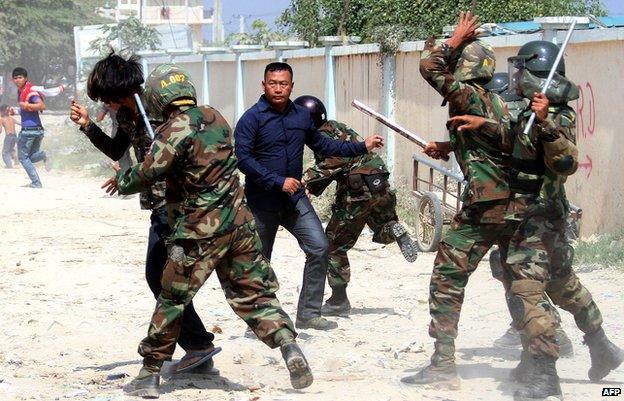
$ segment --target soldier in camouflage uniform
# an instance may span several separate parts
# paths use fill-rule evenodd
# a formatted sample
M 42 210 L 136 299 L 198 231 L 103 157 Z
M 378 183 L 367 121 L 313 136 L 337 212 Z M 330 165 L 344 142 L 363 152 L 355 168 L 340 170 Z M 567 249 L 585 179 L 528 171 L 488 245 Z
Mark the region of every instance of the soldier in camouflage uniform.
M 88 78 L 87 89 L 89 97 L 95 101 L 101 101 L 116 110 L 117 130 L 116 135 L 112 138 L 104 133 L 90 118 L 87 109 L 76 102 L 72 102 L 70 116 L 96 148 L 113 160 L 120 160 L 131 146 L 138 162 L 142 162 L 149 152 L 152 141 L 142 118 L 138 115 L 137 106 L 133 97 L 135 93 L 142 94 L 143 73 L 139 62 L 135 58 L 125 59 L 115 54 L 110 54 L 95 65 Z M 145 267 L 146 282 L 156 299 L 162 290 L 161 278 L 167 257 L 167 253 L 165 241 L 170 233 L 165 195 L 165 180 L 157 180 L 140 193 L 140 205 L 143 210 L 152 210 Z M 198 366 L 196 354 L 200 353 L 204 356 L 207 349 L 216 354 L 221 348 L 213 346 L 214 335 L 206 330 L 191 302 L 187 307 L 182 320 L 182 327 L 178 342 L 187 353 L 177 366 L 180 373 Z M 203 357 L 205 364 L 200 368 L 205 369 L 211 361 Z M 162 121 L 162 117 L 158 117 L 152 124 L 159 125 Z
M 315 165 L 305 171 L 302 181 L 309 193 L 318 197 L 333 181 L 337 182 L 336 195 L 331 218 L 325 231 L 329 244 L 329 261 L 327 275 L 332 294 L 323 307 L 322 314 L 326 316 L 348 316 L 351 308 L 346 292 L 346 288 L 350 280 L 350 266 L 347 253 L 355 244 L 366 224 L 373 230 L 373 242 L 387 244 L 396 241 L 406 259 L 410 262 L 415 261 L 417 256 L 416 246 L 403 226 L 399 224 L 396 212 L 396 196 L 388 182 L 389 173 L 382 159 L 375 153 L 354 157 L 328 157 L 315 153 Z M 301 96 L 293 102 L 309 109 L 315 125 L 321 134 L 329 138 L 345 141 L 359 142 L 363 140 L 355 131 L 343 124 L 333 120 L 327 121 L 325 107 L 318 98 L 311 96 Z
M 261 245 L 251 212 L 247 206 L 243 188 L 239 183 L 231 135 L 231 129 L 219 112 L 209 106 L 197 107 L 194 85 L 185 71 L 173 64 L 165 64 L 156 68 L 149 76 L 146 85 L 147 106 L 154 117 L 161 117 L 166 122 L 158 128 L 154 142 L 144 161 L 124 172 L 119 171 L 107 190 L 118 189 L 121 194 L 130 194 L 142 191 L 153 183 L 164 178 L 175 184 L 167 186 L 167 199 L 181 202 L 168 244 L 168 259 L 162 277 L 163 289 L 158 299 L 147 336 L 139 345 L 139 352 L 143 357 L 143 367 L 137 377 L 125 389 L 128 393 L 145 397 L 158 397 L 159 373 L 164 361 L 171 359 L 180 330 L 181 319 L 186 307 L 212 272 L 216 270 L 228 303 L 264 343 L 273 348 L 280 346 L 294 388 L 309 387 L 313 379 L 306 359 L 296 344 L 293 324 L 276 297 L 278 282 L 269 262 L 261 253 Z
M 448 102 L 451 119 L 449 125 L 450 142 L 431 142 L 424 152 L 435 158 L 446 155 L 453 150 L 467 182 L 462 198 L 463 205 L 439 245 L 431 279 L 429 303 L 431 318 L 429 333 L 435 340 L 435 350 L 430 363 L 416 374 L 402 379 L 406 384 L 433 385 L 453 389 L 460 387 L 455 365 L 455 340 L 464 293 L 469 277 L 492 245 L 509 240 L 515 226 L 504 218 L 515 205 L 510 203 L 509 174 L 509 162 L 505 151 L 509 149 L 507 138 L 509 127 L 509 117 L 503 100 L 496 94 L 486 91 L 483 87 L 492 77 L 495 66 L 494 52 L 490 46 L 475 39 L 478 22 L 470 12 L 466 15 L 460 15 L 459 23 L 452 37 L 440 45 L 435 45 L 434 39 L 428 40 L 421 58 L 420 73 Z M 470 115 L 482 122 L 477 129 L 455 125 L 455 116 Z
M 563 59 L 557 67 L 553 83 L 545 94 L 538 94 L 554 62 L 559 49 L 553 43 L 545 41 L 528 42 L 519 51 L 518 56 L 509 59 L 517 69 L 514 78 L 517 93 L 527 98 L 533 98 L 531 108 L 521 113 L 517 124 L 512 155 L 512 165 L 516 182 L 527 188 L 535 187 L 536 199 L 532 208 L 528 209 L 518 230 L 519 234 L 511 241 L 505 262 L 513 269 L 520 268 L 548 269 L 549 274 L 548 281 L 543 289 L 556 305 L 573 314 L 577 325 L 585 334 L 584 341 L 589 347 L 592 365 L 588 373 L 590 380 L 599 381 L 624 361 L 624 352 L 609 341 L 602 327 L 602 316 L 590 293 L 582 284 L 572 269 L 573 249 L 566 237 L 566 218 L 570 210 L 564 186 L 567 176 L 573 174 L 578 166 L 578 151 L 575 144 L 576 114 L 566 103 L 578 97 L 577 86 L 565 77 L 565 67 Z M 518 399 L 543 399 L 558 386 L 554 364 L 549 364 L 534 354 L 532 347 L 525 342 L 523 355 L 519 365 L 512 373 L 512 378 L 530 384 L 516 395 Z M 513 319 L 525 305 L 517 299 L 512 282 L 508 303 Z M 527 136 L 522 133 L 535 106 L 540 107 L 542 116 L 537 113 L 542 122 L 534 125 Z M 541 329 L 538 321 L 523 326 L 516 324 L 527 337 L 531 337 L 533 331 Z M 535 160 L 539 160 L 538 169 L 527 169 L 526 165 L 536 165 Z
M 530 197 L 516 197 L 510 184 L 511 174 L 509 154 L 511 147 L 509 117 L 504 102 L 498 95 L 487 91 L 482 86 L 492 78 L 495 62 L 493 52 L 488 46 L 473 40 L 479 23 L 470 13 L 462 15 L 453 36 L 443 45 L 435 47 L 429 41 L 421 60 L 421 74 L 448 100 L 450 116 L 449 125 L 451 141 L 445 144 L 430 143 L 424 152 L 432 156 L 443 156 L 453 149 L 467 181 L 463 198 L 463 206 L 439 246 L 430 285 L 430 312 L 432 317 L 429 332 L 436 341 L 431 363 L 415 375 L 404 378 L 403 382 L 411 384 L 433 384 L 453 388 L 460 387 L 454 361 L 454 343 L 465 287 L 469 277 L 490 247 L 496 243 L 506 251 L 509 245 L 518 239 L 519 216 L 534 206 Z M 528 336 L 531 352 L 548 361 L 553 370 L 558 348 L 554 335 L 555 320 L 551 313 L 543 289 L 549 272 L 542 266 L 507 265 L 512 269 L 508 272 L 512 280 L 511 292 L 522 308 L 515 311 L 514 320 L 518 328 L 535 328 Z M 548 395 L 560 395 L 560 390 Z
M 499 94 L 506 103 L 510 116 L 511 126 L 513 131 L 518 121 L 520 114 L 526 110 L 529 104 L 529 100 L 519 95 L 514 91 L 510 90 L 509 79 L 509 73 L 495 73 L 491 81 L 483 87 L 487 90 Z M 557 322 L 556 336 L 557 342 L 560 347 L 560 357 L 573 357 L 573 346 L 571 341 L 561 326 L 561 317 L 556 308 L 550 307 Z M 507 293 L 510 289 L 511 281 L 509 277 L 505 274 L 505 269 L 503 268 L 499 249 L 493 249 L 490 254 L 489 261 L 493 277 L 502 282 Z M 511 325 L 504 335 L 494 341 L 494 345 L 500 348 L 516 348 L 521 347 L 522 341 L 519 332 Z

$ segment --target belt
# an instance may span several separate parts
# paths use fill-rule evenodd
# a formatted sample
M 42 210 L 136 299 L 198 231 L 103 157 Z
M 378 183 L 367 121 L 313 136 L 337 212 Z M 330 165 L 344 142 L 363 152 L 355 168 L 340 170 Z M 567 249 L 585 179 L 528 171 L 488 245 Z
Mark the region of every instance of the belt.
M 43 127 L 22 127 L 22 130 L 25 131 L 42 131 L 43 129 Z

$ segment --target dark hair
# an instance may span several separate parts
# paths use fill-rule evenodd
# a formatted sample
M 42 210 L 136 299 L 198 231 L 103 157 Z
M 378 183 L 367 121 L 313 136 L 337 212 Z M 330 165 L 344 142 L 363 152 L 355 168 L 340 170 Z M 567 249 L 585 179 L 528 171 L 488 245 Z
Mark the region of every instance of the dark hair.
M 12 75 L 13 78 L 17 76 L 22 76 L 26 78 L 28 77 L 28 73 L 27 73 L 26 69 L 25 69 L 21 67 L 18 67 L 13 70 Z
M 9 105 L 5 104 L 1 104 L 3 105 L 0 105 L 0 114 L 6 114 L 9 108 Z
M 142 69 L 137 56 L 132 56 L 127 60 L 112 52 L 105 58 L 97 62 L 89 75 L 87 82 L 87 93 L 90 98 L 95 101 L 102 101 L 107 103 L 131 96 L 136 93 L 142 94 L 142 89 L 141 85 L 144 81 Z
M 273 62 L 268 64 L 265 68 L 264 75 L 265 78 L 267 74 L 267 73 L 271 72 L 282 71 L 288 71 L 291 76 L 291 80 L 293 77 L 293 71 L 290 65 L 286 63 L 282 62 Z

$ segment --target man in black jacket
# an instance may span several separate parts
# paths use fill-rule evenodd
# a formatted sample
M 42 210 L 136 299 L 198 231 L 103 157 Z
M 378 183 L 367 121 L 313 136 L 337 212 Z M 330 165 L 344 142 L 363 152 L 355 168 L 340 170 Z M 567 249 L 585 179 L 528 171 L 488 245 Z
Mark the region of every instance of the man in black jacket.
M 383 138 L 375 134 L 362 142 L 349 142 L 329 139 L 318 132 L 310 113 L 305 107 L 294 104 L 290 99 L 293 83 L 293 70 L 287 63 L 276 62 L 266 65 L 263 82 L 264 93 L 256 104 L 246 111 L 237 123 L 235 131 L 235 149 L 240 169 L 245 175 L 245 194 L 256 221 L 257 229 L 263 245 L 263 254 L 270 259 L 277 230 L 281 225 L 295 236 L 306 255 L 302 284 L 297 313 L 296 327 L 302 329 L 330 330 L 338 326 L 334 323 L 320 316 L 328 261 L 328 242 L 320 221 L 302 187 L 303 153 L 305 145 L 321 155 L 351 157 L 365 154 L 383 145 Z

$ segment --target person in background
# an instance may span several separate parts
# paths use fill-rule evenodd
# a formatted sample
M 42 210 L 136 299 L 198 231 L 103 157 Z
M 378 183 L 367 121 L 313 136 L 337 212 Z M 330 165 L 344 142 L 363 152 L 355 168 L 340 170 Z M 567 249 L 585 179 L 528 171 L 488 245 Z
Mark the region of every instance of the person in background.
M 0 134 L 3 130 L 5 133 L 2 150 L 2 157 L 5 164 L 6 168 L 13 168 L 16 163 L 18 161 L 15 149 L 17 138 L 15 127 L 15 125 L 22 125 L 13 119 L 12 114 L 12 110 L 7 104 L 0 105 Z

